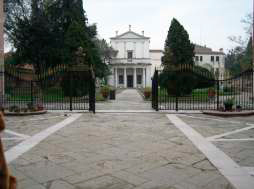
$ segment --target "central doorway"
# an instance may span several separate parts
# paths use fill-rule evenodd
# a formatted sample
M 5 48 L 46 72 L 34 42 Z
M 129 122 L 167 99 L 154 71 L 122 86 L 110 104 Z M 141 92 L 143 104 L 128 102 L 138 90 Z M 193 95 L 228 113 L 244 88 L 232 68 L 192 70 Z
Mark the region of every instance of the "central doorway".
M 129 88 L 133 88 L 133 75 L 128 75 L 127 78 L 127 87 Z

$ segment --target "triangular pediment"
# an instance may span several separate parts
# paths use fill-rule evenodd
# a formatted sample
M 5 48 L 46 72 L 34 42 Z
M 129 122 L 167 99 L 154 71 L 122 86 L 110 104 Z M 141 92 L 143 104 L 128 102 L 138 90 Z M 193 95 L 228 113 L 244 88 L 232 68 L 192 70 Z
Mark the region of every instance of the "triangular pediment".
M 112 38 L 110 39 L 149 39 L 149 38 L 134 32 L 130 31 L 129 31 L 127 32 L 126 32 L 122 34 Z

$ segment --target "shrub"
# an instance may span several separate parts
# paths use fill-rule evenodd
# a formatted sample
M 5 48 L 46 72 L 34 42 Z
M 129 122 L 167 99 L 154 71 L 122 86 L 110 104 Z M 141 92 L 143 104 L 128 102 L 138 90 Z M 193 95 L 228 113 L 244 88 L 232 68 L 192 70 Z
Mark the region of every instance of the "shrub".
M 192 69 L 181 70 L 181 69 L 174 71 L 173 69 L 172 71 L 164 70 L 159 76 L 159 85 L 163 88 L 167 89 L 169 95 L 176 96 L 186 96 L 191 95 L 192 91 L 195 89 L 202 89 L 212 87 L 216 84 L 215 83 L 214 78 L 211 72 L 205 68 L 203 68 L 199 66 L 194 66 L 190 68 Z
M 197 81 L 192 73 L 184 72 L 172 72 L 164 71 L 160 74 L 159 79 L 159 83 L 161 87 L 167 89 L 168 94 L 174 96 L 179 96 L 190 95 L 197 84 L 196 83 Z

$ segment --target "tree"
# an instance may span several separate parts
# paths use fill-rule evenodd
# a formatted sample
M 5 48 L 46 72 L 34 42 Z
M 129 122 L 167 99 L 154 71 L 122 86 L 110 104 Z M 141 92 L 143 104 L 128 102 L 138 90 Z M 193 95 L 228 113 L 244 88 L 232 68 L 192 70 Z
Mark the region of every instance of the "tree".
M 53 32 L 51 32 L 51 26 L 45 11 L 42 0 L 33 0 L 25 3 L 30 3 L 25 5 L 15 2 L 13 11 L 7 12 L 7 19 L 5 24 L 5 28 L 8 39 L 15 48 L 15 57 L 18 64 L 33 64 L 35 69 L 36 73 L 40 73 L 46 68 L 50 66 L 55 63 L 55 59 L 52 57 L 56 57 L 55 49 L 57 49 L 54 44 L 57 44 L 56 38 L 53 37 Z
M 167 88 L 169 95 L 175 95 L 179 96 L 183 95 L 190 94 L 195 86 L 196 85 L 195 78 L 191 72 L 187 71 L 182 71 L 180 67 L 185 67 L 192 70 L 194 63 L 194 45 L 190 42 L 188 33 L 180 23 L 174 18 L 171 23 L 165 43 L 164 51 L 164 55 L 162 58 L 162 62 L 164 69 L 159 79 L 160 83 L 162 87 Z
M 244 47 L 238 46 L 228 52 L 225 59 L 225 67 L 228 72 L 229 72 L 231 76 L 235 76 L 247 70 L 252 69 L 252 38 L 250 38 L 247 47 Z
M 252 44 L 252 37 L 250 37 L 249 41 L 245 50 L 244 53 L 241 66 L 241 70 L 244 71 L 252 68 L 253 60 L 252 60 L 253 58 L 252 53 L 253 55 Z
M 88 25 L 88 20 L 84 10 L 82 0 L 76 0 L 72 1 L 66 0 L 17 0 L 5 0 L 9 2 L 8 6 L 13 6 L 13 9 L 9 9 L 5 26 L 6 33 L 10 42 L 11 42 L 15 49 L 15 54 L 17 57 L 18 63 L 29 63 L 35 65 L 36 73 L 41 73 L 43 70 L 54 67 L 59 64 L 70 64 L 73 60 L 76 51 L 79 47 L 83 47 L 87 56 L 85 62 L 94 67 L 96 76 L 99 77 L 104 77 L 107 67 L 100 58 L 99 51 L 95 43 L 97 32 L 96 25 Z
M 231 76 L 233 76 L 237 75 L 241 73 L 241 66 L 240 66 L 242 58 L 244 53 L 244 49 L 240 48 L 242 47 L 239 47 L 239 46 L 235 48 L 230 50 L 227 54 L 225 58 L 225 69 L 229 72 Z
M 194 59 L 193 61 L 194 53 L 194 45 L 190 42 L 188 33 L 187 32 L 181 24 L 174 18 L 171 23 L 171 25 L 168 32 L 167 38 L 165 44 L 165 53 L 163 59 L 163 64 L 166 68 L 169 65 L 179 65 L 183 64 L 187 65 L 194 65 Z
M 227 71 L 231 76 L 235 76 L 249 69 L 252 69 L 252 52 L 253 54 L 252 47 L 252 37 L 248 37 L 252 35 L 253 21 L 253 15 L 251 14 L 247 14 L 241 21 L 244 25 L 244 29 L 246 33 L 246 36 L 242 37 L 243 36 L 230 36 L 229 39 L 233 42 L 237 44 L 237 46 L 229 51 L 226 56 L 225 63 L 225 67 Z

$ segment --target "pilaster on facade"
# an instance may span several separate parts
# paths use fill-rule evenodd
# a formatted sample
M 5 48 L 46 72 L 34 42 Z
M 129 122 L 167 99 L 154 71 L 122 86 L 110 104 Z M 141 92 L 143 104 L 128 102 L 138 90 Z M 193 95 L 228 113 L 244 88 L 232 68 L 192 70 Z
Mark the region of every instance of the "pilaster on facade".
M 137 88 L 137 74 L 136 67 L 134 67 L 134 88 Z
M 127 88 L 127 69 L 126 71 L 127 68 L 125 66 L 124 71 L 124 88 Z
M 144 89 L 146 87 L 145 78 L 145 72 L 146 68 L 143 68 L 142 70 L 143 72 L 143 76 L 142 74 L 143 78 L 143 82 L 142 83 Z
M 115 68 L 115 86 L 117 89 L 118 85 L 118 77 L 117 68 Z

